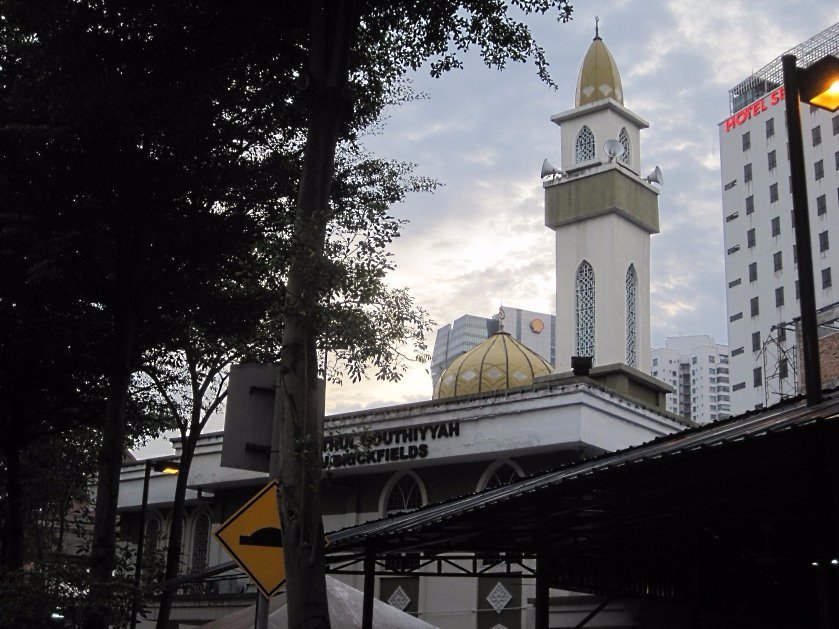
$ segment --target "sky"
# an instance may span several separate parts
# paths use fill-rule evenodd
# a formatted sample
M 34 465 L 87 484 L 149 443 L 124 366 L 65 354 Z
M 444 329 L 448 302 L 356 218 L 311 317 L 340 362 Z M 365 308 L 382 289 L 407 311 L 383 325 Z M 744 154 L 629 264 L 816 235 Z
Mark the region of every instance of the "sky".
M 839 20 L 839 5 L 821 0 L 703 1 L 626 0 L 591 2 L 576 1 L 572 21 L 562 25 L 549 15 L 525 18 L 538 42 L 545 50 L 557 91 L 540 82 L 533 64 L 512 64 L 502 71 L 485 68 L 474 50 L 463 57 L 465 67 L 433 80 L 425 67 L 410 75 L 415 90 L 425 98 L 392 108 L 379 133 L 365 137 L 365 145 L 377 156 L 415 163 L 415 173 L 435 178 L 444 185 L 435 192 L 413 195 L 391 210 L 395 216 L 409 221 L 391 250 L 397 266 L 390 279 L 392 286 L 406 287 L 439 327 L 466 313 L 490 317 L 502 304 L 541 312 L 555 313 L 555 233 L 544 226 L 543 191 L 539 174 L 543 159 L 559 164 L 560 127 L 550 122 L 550 116 L 573 108 L 578 70 L 594 35 L 595 15 L 599 16 L 600 35 L 614 57 L 622 78 L 625 106 L 651 124 L 641 135 L 641 170 L 644 175 L 658 165 L 665 176 L 659 199 L 661 233 L 651 239 L 651 336 L 653 347 L 663 346 L 667 336 L 706 334 L 727 343 L 718 124 L 729 115 L 727 90 L 781 54 Z M 430 399 L 429 364 L 411 364 L 400 383 L 366 382 L 327 387 L 327 414 L 339 413 Z M 160 441 L 140 450 L 139 456 L 165 453 L 169 446 Z M 217 418 L 206 430 L 222 430 L 224 420 Z

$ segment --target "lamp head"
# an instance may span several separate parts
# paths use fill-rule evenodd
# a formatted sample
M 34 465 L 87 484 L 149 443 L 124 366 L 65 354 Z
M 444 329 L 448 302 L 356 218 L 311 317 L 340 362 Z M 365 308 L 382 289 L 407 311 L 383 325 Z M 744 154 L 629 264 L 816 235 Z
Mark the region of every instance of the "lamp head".
M 179 466 L 177 462 L 171 461 L 157 461 L 152 464 L 152 468 L 156 471 L 161 473 L 175 475 L 179 473 Z
M 798 69 L 798 76 L 800 100 L 835 113 L 839 107 L 839 58 L 829 55 L 805 69 Z

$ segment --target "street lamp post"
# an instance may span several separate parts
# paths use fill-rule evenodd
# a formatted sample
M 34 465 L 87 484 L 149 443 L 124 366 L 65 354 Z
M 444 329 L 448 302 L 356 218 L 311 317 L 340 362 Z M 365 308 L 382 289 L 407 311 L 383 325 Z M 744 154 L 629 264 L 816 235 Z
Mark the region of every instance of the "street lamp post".
M 839 105 L 839 59 L 828 56 L 806 69 L 797 68 L 795 55 L 783 55 L 782 60 L 791 178 L 791 186 L 797 255 L 801 311 L 803 360 L 805 371 L 805 389 L 808 406 L 818 404 L 822 401 L 821 371 L 819 357 L 818 334 L 809 214 L 800 109 L 800 101 L 804 101 L 835 112 Z
M 132 599 L 131 622 L 131 629 L 136 628 L 139 599 L 139 594 L 144 545 L 146 516 L 150 478 L 151 470 L 167 474 L 177 474 L 179 470 L 178 464 L 170 460 L 147 460 L 145 466 L 140 517 L 140 524 L 137 543 L 137 550 L 134 579 L 135 591 Z
M 830 55 L 803 69 L 797 67 L 795 55 L 783 55 L 782 60 L 793 204 L 793 213 L 796 230 L 795 238 L 798 252 L 798 267 L 806 395 L 808 406 L 817 404 L 822 401 L 821 377 L 809 217 L 800 110 L 800 103 L 804 102 L 832 111 L 839 109 L 839 59 Z M 820 463 L 829 472 L 824 475 L 826 504 L 820 535 L 822 551 L 818 563 L 817 589 L 818 627 L 826 629 L 837 626 L 839 618 L 839 599 L 835 571 L 831 569 L 836 560 L 837 536 L 837 485 L 832 472 L 834 468 L 823 451 L 817 454 Z

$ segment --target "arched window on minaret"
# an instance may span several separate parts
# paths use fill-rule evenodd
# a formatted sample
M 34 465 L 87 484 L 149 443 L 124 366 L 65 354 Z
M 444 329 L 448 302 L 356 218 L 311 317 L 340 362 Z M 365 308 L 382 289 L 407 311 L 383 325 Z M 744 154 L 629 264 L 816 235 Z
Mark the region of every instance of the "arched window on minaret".
M 595 158 L 595 141 L 594 134 L 588 126 L 584 125 L 581 129 L 577 137 L 575 147 L 575 163 L 590 161 Z
M 638 341 L 637 336 L 637 275 L 634 267 L 631 263 L 626 273 L 625 283 L 626 287 L 626 364 L 631 367 L 637 368 L 637 347 Z
M 584 260 L 579 266 L 576 273 L 575 286 L 576 312 L 576 355 L 581 356 L 591 356 L 594 363 L 595 351 L 595 276 L 591 264 Z
M 631 153 L 631 145 L 630 141 L 629 136 L 625 127 L 623 127 L 620 132 L 618 139 L 623 148 L 623 150 L 619 158 L 623 162 L 628 165 L 630 165 Z

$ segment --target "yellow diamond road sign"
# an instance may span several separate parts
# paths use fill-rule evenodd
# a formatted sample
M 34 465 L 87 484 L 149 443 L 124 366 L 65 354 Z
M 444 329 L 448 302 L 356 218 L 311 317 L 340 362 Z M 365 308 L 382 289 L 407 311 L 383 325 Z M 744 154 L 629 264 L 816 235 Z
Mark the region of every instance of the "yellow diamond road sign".
M 214 534 L 216 538 L 240 566 L 244 569 L 264 595 L 269 598 L 275 594 L 285 579 L 285 575 L 279 512 L 277 502 L 277 492 L 278 482 L 274 480 L 266 486 L 224 523 Z

